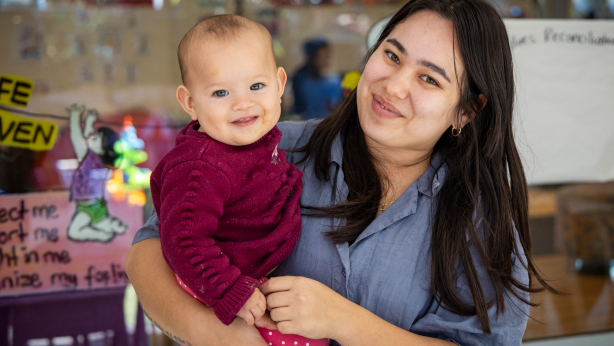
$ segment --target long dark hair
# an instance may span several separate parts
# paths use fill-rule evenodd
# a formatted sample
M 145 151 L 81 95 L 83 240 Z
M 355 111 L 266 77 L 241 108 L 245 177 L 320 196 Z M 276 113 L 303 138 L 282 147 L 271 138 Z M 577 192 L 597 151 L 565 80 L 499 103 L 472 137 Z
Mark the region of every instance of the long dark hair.
M 515 94 L 511 51 L 505 26 L 496 10 L 484 0 L 411 0 L 398 11 L 387 24 L 376 44 L 365 58 L 365 63 L 397 25 L 413 14 L 425 10 L 435 12 L 452 22 L 455 42 L 466 70 L 458 81 L 462 93 L 456 110 L 458 125 L 462 114 L 474 114 L 473 118 L 462 130 L 460 136 L 453 136 L 451 127 L 443 134 L 432 151 L 443 156 L 449 169 L 439 194 L 432 222 L 431 251 L 431 289 L 437 302 L 453 313 L 461 315 L 478 315 L 484 333 L 491 334 L 488 309 L 494 302 L 498 315 L 505 312 L 505 297 L 510 294 L 526 304 L 533 305 L 523 294 L 548 290 L 557 293 L 538 273 L 531 256 L 531 240 L 529 235 L 527 184 L 522 164 L 514 141 L 512 115 Z M 333 141 L 339 132 L 343 135 L 343 172 L 349 191 L 347 202 L 323 208 L 305 207 L 324 217 L 344 217 L 348 220 L 345 226 L 326 233 L 333 243 L 353 242 L 375 218 L 382 195 L 384 177 L 377 171 L 374 157 L 370 154 L 358 118 L 356 89 L 341 106 L 318 125 L 306 146 L 298 150 L 306 153 L 304 160 L 313 159 L 316 177 L 329 181 L 329 160 Z M 456 289 L 453 264 L 461 260 L 473 298 L 473 304 L 464 303 Z M 487 300 L 471 254 L 469 240 L 483 265 L 494 289 L 495 302 Z M 513 277 L 513 253 L 530 274 L 528 286 Z M 478 234 L 474 224 L 474 211 L 483 219 L 483 234 Z M 485 105 L 479 101 L 480 93 L 488 100 Z M 537 279 L 542 286 L 532 287 L 533 279 Z
M 120 155 L 114 150 L 114 145 L 119 139 L 119 135 L 113 130 L 109 128 L 105 127 L 99 127 L 97 130 L 101 137 L 101 145 L 104 152 L 103 154 L 99 156 L 104 165 L 111 166 L 115 167 L 115 161 Z

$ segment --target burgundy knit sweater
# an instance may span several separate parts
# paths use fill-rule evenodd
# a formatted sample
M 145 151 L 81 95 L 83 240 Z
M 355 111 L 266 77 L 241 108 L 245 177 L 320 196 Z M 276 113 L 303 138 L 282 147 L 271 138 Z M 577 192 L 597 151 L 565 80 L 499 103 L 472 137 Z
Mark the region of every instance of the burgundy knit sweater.
M 302 172 L 286 161 L 285 152 L 276 148 L 282 136 L 277 126 L 253 144 L 242 146 L 232 146 L 216 141 L 203 132 L 198 132 L 198 122 L 193 121 L 180 131 L 176 139 L 176 146 L 160 162 L 151 175 L 151 188 L 153 203 L 160 220 L 159 228 L 163 254 L 170 267 L 197 296 L 202 301 L 213 308 L 216 315 L 226 325 L 230 324 L 238 312 L 259 285 L 258 280 L 286 259 L 297 242 L 300 231 L 300 218 L 299 199 L 302 189 Z

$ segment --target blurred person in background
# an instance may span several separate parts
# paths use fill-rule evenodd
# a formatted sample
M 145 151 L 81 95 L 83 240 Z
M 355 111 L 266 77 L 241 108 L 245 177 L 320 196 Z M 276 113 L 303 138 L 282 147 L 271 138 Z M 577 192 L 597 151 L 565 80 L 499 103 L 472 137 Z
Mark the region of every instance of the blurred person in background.
M 338 74 L 325 75 L 325 72 L 330 63 L 331 51 L 330 47 L 327 41 L 323 39 L 313 39 L 306 42 L 303 47 L 307 60 L 304 66 L 299 69 L 293 77 L 294 107 L 294 111 L 305 119 L 321 118 L 327 116 L 342 99 L 341 78 Z

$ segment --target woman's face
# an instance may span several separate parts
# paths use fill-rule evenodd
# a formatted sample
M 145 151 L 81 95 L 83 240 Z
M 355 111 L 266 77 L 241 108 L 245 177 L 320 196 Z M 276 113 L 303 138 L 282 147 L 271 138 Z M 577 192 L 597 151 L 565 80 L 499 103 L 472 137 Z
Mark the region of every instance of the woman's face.
M 370 147 L 381 147 L 415 151 L 430 151 L 444 132 L 452 125 L 458 126 L 455 122 L 455 110 L 460 98 L 457 76 L 462 76 L 464 68 L 458 51 L 454 52 L 452 23 L 433 12 L 422 11 L 409 16 L 404 22 L 399 23 L 369 59 L 357 88 L 358 111 L 360 123 Z M 457 58 L 455 71 L 454 54 Z

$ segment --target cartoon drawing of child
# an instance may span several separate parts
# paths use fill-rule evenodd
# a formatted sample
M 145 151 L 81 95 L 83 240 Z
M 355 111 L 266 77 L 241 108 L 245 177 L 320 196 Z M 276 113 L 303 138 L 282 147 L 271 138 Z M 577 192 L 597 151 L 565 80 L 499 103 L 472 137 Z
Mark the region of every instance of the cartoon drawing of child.
M 78 167 L 74 173 L 70 193 L 70 200 L 76 200 L 76 211 L 67 230 L 68 239 L 78 242 L 89 241 L 109 242 L 118 234 L 124 233 L 128 226 L 119 219 L 109 215 L 104 196 L 106 182 L 110 176 L 110 169 L 118 155 L 113 149 L 113 145 L 119 138 L 118 134 L 109 128 L 101 127 L 94 131 L 93 124 L 98 118 L 97 110 L 89 109 L 86 116 L 84 130 L 81 129 L 81 115 L 85 110 L 85 105 L 79 106 L 74 104 L 67 108 L 69 115 L 70 138 L 79 163 Z

